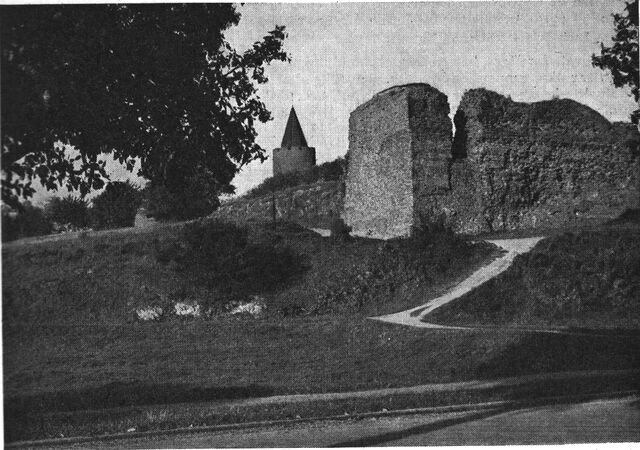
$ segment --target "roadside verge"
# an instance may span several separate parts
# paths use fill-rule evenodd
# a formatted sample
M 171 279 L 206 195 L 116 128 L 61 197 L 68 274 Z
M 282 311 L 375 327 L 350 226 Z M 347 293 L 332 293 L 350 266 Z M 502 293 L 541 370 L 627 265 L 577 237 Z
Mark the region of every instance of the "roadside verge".
M 77 444 L 78 443 L 155 435 L 236 429 L 327 419 L 345 419 L 399 414 L 455 412 L 481 408 L 513 408 L 548 403 L 578 401 L 609 396 L 628 395 L 639 390 L 640 370 L 582 371 L 531 375 L 491 380 L 479 380 L 455 383 L 432 384 L 390 389 L 305 395 L 286 395 L 236 401 L 165 405 L 151 405 L 147 407 L 115 408 L 105 410 L 50 413 L 33 420 L 62 420 L 76 425 L 73 437 L 34 436 L 31 440 L 18 441 L 6 444 L 7 448 L 22 448 Z

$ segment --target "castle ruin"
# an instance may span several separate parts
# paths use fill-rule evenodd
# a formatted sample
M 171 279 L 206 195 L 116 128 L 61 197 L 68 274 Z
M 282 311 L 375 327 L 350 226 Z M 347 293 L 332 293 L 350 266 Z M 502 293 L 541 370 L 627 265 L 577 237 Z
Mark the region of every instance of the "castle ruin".
M 417 83 L 385 89 L 354 110 L 349 119 L 348 167 L 344 182 L 318 183 L 288 189 L 277 194 L 276 211 L 278 219 L 294 221 L 310 227 L 327 227 L 339 214 L 355 234 L 375 238 L 389 238 L 410 235 L 413 228 L 436 223 L 466 234 L 522 229 L 545 229 L 597 223 L 615 218 L 627 209 L 640 207 L 640 133 L 635 125 L 628 123 L 611 123 L 593 109 L 572 100 L 556 99 L 532 103 L 521 103 L 486 89 L 473 89 L 466 92 L 453 119 L 455 137 L 447 96 L 428 84 Z M 315 165 L 315 149 L 308 146 L 293 107 L 281 146 L 274 151 L 274 175 L 310 169 Z M 271 220 L 273 212 L 273 195 L 256 199 L 239 199 L 220 208 L 218 215 L 235 219 Z
M 481 232 L 527 228 L 551 228 L 613 218 L 628 208 L 638 208 L 640 196 L 640 135 L 633 124 L 611 123 L 591 108 L 571 100 L 561 99 L 531 103 L 519 103 L 494 92 L 483 89 L 473 89 L 465 93 L 454 119 L 456 134 L 453 138 L 447 96 L 427 84 L 411 84 L 391 88 L 381 92 L 352 112 L 350 119 L 348 167 L 343 217 L 357 235 L 381 238 L 409 235 L 412 227 L 438 221 L 457 232 L 473 234 Z

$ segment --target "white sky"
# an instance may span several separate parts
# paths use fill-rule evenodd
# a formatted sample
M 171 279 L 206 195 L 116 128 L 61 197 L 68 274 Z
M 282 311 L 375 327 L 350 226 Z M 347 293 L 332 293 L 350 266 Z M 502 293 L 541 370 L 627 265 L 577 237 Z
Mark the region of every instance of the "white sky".
M 603 1 L 543 2 L 339 3 L 308 4 L 276 3 L 264 4 L 249 3 L 237 8 L 242 15 L 239 25 L 227 32 L 227 37 L 236 48 L 243 51 L 277 25 L 286 25 L 288 36 L 284 46 L 291 57 L 291 63 L 275 63 L 268 67 L 269 82 L 259 88 L 259 94 L 275 120 L 257 127 L 258 143 L 270 152 L 279 145 L 291 105 L 295 106 L 309 145 L 316 147 L 318 164 L 346 154 L 348 146 L 348 118 L 350 112 L 377 92 L 394 85 L 415 82 L 426 82 L 446 93 L 454 113 L 464 90 L 484 87 L 512 97 L 515 101 L 538 101 L 557 96 L 576 100 L 593 108 L 612 121 L 625 120 L 636 106 L 627 89 L 614 89 L 609 74 L 591 66 L 591 54 L 599 51 L 599 41 L 609 45 L 613 30 L 612 12 L 623 12 L 623 0 Z M 272 163 L 270 158 L 263 164 L 256 162 L 245 168 L 233 181 L 240 194 L 272 175 Z M 113 179 L 123 179 L 127 174 L 113 167 Z M 34 201 L 44 197 L 40 191 Z

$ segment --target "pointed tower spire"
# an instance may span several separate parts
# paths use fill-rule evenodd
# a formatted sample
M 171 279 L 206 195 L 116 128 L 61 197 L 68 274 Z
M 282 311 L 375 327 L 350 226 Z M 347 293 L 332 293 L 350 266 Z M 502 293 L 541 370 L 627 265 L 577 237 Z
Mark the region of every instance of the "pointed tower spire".
M 312 169 L 316 163 L 315 148 L 311 147 L 309 148 L 294 108 L 292 107 L 289 115 L 281 145 L 281 147 L 274 149 L 273 156 L 273 175 L 277 175 L 295 172 L 302 172 Z
M 292 106 L 283 137 L 281 145 L 281 148 L 302 147 L 308 147 L 307 143 L 296 113 L 294 107 Z

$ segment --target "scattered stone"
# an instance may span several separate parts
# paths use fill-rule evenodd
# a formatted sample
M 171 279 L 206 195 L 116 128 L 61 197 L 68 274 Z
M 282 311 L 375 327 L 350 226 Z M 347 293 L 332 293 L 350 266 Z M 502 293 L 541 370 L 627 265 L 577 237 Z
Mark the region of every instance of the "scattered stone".
M 233 302 L 236 304 L 232 308 L 230 312 L 231 315 L 243 314 L 244 313 L 249 314 L 254 317 L 257 317 L 263 314 L 263 313 L 266 308 L 266 304 L 263 297 L 258 296 L 252 296 L 252 301 L 248 302 Z
M 142 321 L 160 320 L 164 312 L 161 307 L 147 307 L 143 308 L 136 309 L 136 313 L 139 320 Z
M 200 317 L 201 313 L 201 308 L 199 304 L 195 303 L 191 304 L 182 302 L 177 302 L 174 306 L 175 314 L 178 316 L 185 317 L 189 316 L 196 317 Z

